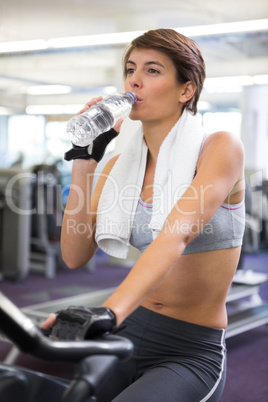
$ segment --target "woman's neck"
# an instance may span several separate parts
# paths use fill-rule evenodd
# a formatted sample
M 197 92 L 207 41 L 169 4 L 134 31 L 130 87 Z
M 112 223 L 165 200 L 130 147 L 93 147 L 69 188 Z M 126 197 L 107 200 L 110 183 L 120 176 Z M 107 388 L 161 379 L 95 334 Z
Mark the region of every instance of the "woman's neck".
M 148 148 L 148 152 L 151 160 L 156 163 L 157 158 L 158 156 L 159 150 L 164 140 L 177 122 L 180 116 L 178 116 L 173 121 L 169 121 L 168 124 L 165 122 L 161 123 L 157 122 L 142 122 L 144 137 Z

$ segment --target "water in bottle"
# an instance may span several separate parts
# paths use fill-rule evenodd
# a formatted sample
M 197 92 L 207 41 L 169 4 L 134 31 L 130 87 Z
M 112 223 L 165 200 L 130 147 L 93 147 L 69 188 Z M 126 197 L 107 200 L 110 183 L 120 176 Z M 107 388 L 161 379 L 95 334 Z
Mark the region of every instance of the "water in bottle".
M 124 94 L 114 94 L 107 97 L 95 105 L 91 106 L 88 110 L 83 113 L 73 117 L 67 124 L 67 134 L 72 143 L 79 146 L 87 146 L 100 134 L 105 132 L 111 129 L 119 118 L 124 118 L 128 116 L 134 103 L 136 102 L 136 95 L 132 92 L 128 92 Z

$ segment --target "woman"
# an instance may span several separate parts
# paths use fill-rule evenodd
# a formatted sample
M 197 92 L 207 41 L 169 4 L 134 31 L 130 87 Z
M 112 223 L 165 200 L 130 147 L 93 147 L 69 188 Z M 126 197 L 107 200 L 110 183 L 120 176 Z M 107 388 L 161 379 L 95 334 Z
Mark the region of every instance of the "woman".
M 141 255 L 127 277 L 108 300 L 103 304 L 101 312 L 108 313 L 111 327 L 122 323 L 126 326 L 120 333 L 133 341 L 135 348 L 134 356 L 130 361 L 120 364 L 103 392 L 98 396 L 100 401 L 218 401 L 223 390 L 226 373 L 226 352 L 224 340 L 227 317 L 225 304 L 226 296 L 238 263 L 244 227 L 243 214 L 244 185 L 243 180 L 243 151 L 240 141 L 229 133 L 221 131 L 205 137 L 196 118 L 197 104 L 205 77 L 205 64 L 196 43 L 171 29 L 158 29 L 146 33 L 132 42 L 126 52 L 124 60 L 125 90 L 135 92 L 137 99 L 129 118 L 141 121 L 142 127 L 126 153 L 111 159 L 106 166 L 95 188 L 89 214 L 87 202 L 81 204 L 81 194 L 89 197 L 88 182 L 98 163 L 93 159 L 74 159 L 72 180 L 73 188 L 70 192 L 62 228 L 62 254 L 67 265 L 73 269 L 83 266 L 94 254 L 98 246 L 109 251 L 109 240 L 114 250 L 123 249 L 121 255 L 125 254 L 128 241 L 141 250 Z M 130 176 L 134 174 L 139 169 L 138 179 L 133 179 L 132 207 L 123 212 L 131 220 L 130 228 L 126 230 L 126 235 L 116 234 L 103 227 L 102 212 L 111 190 L 108 183 L 111 176 L 120 187 L 120 176 L 128 189 L 131 182 Z M 70 219 L 76 224 L 88 225 L 90 232 L 79 235 L 70 224 Z M 134 202 L 134 194 L 138 187 L 136 183 L 140 183 L 140 198 Z M 43 326 L 47 328 L 53 324 L 56 316 L 51 316 Z M 170 188 L 172 188 L 171 204 L 165 204 Z M 110 208 L 105 218 L 113 219 L 113 212 Z M 87 108 L 97 102 L 99 98 L 87 103 Z M 137 164 L 138 153 L 145 152 Z M 119 132 L 121 120 L 114 128 Z M 150 224 L 154 218 L 156 229 Z

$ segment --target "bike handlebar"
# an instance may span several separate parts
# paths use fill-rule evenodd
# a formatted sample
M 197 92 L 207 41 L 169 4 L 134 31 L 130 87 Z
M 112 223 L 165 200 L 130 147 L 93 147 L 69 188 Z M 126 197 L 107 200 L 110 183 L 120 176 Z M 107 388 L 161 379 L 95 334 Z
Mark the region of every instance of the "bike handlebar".
M 25 353 L 29 353 L 36 357 L 46 360 L 51 361 L 78 362 L 91 355 L 113 355 L 123 360 L 128 358 L 132 355 L 133 349 L 133 343 L 127 339 L 117 335 L 109 334 L 105 334 L 101 339 L 77 341 L 54 341 L 44 336 L 42 332 L 35 323 L 18 309 L 4 294 L 0 292 L 0 330 Z

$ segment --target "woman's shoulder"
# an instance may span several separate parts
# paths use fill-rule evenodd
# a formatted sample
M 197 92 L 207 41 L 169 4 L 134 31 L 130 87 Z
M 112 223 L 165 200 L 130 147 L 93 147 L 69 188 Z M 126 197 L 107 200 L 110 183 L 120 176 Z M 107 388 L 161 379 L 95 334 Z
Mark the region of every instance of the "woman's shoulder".
M 227 146 L 231 150 L 230 146 L 231 147 L 243 149 L 243 146 L 241 141 L 239 137 L 233 133 L 226 131 L 217 131 L 217 132 L 210 134 L 205 137 L 205 140 L 203 148 L 204 150 L 209 147 L 218 147 Z
M 209 135 L 205 140 L 198 162 L 197 170 L 199 170 L 201 166 L 207 167 L 209 170 L 222 167 L 224 170 L 227 165 L 234 168 L 241 170 L 243 166 L 244 158 L 244 152 L 243 145 L 239 137 L 232 133 L 225 131 L 219 131 Z
M 239 136 L 227 131 L 219 131 L 208 135 L 205 139 L 200 157 L 210 154 L 217 155 L 218 157 L 222 156 L 226 157 L 230 156 L 231 157 L 241 155 L 243 158 L 244 150 L 243 145 L 241 140 L 240 140 Z

